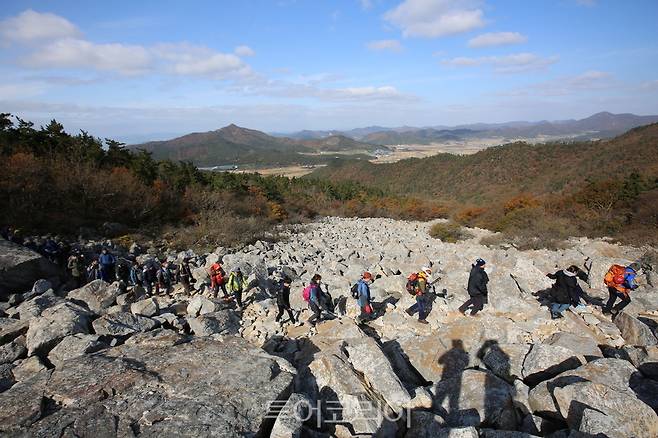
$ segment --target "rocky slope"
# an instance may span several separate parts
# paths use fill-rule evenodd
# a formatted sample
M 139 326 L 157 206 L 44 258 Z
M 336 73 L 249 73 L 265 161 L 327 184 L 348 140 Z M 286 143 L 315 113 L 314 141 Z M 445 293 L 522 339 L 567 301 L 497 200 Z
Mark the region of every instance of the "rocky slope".
M 658 293 L 655 260 L 646 257 L 641 289 L 635 290 L 633 303 L 614 322 L 596 306 L 607 294 L 600 280 L 610 264 L 638 260 L 648 249 L 622 247 L 602 241 L 573 240 L 570 250 L 521 252 L 512 247 L 484 248 L 477 240 L 489 232 L 471 229 L 472 239 L 454 245 L 429 238 L 428 224 L 376 219 L 330 219 L 289 230 L 281 243 L 259 243 L 237 250 L 219 248 L 211 254 L 193 255 L 197 294 L 191 298 L 177 288 L 168 296 L 144 297 L 138 288 L 125 294 L 118 285 L 97 281 L 72 292 L 40 279 L 29 293 L 17 288 L 0 306 L 5 317 L 0 318 L 0 431 L 9 436 L 110 436 L 435 437 L 589 437 L 654 437 L 658 435 L 658 339 Z M 301 297 L 302 284 L 319 272 L 338 304 L 336 317 L 316 326 L 275 323 L 276 304 L 270 293 L 273 271 L 280 267 L 294 279 L 291 300 L 303 321 L 310 316 Z M 551 286 L 545 274 L 583 260 L 585 255 L 593 258 L 592 288 L 584 287 L 593 304 L 566 312 L 563 319 L 551 320 L 540 292 Z M 227 270 L 240 265 L 252 284 L 245 311 L 239 316 L 231 303 L 209 298 L 207 267 L 221 257 Z M 414 300 L 404 290 L 406 274 L 431 264 L 440 277 L 426 326 L 406 312 Z M 471 262 L 479 256 L 487 260 L 490 279 L 489 303 L 480 317 L 463 317 L 456 309 L 467 298 L 465 287 Z M 348 290 L 365 269 L 378 276 L 372 288 L 377 318 L 359 326 L 355 321 L 357 307 Z M 143 261 L 155 255 L 153 249 L 140 257 Z M 26 271 L 23 282 L 38 274 Z M 173 260 L 183 254 L 161 254 Z

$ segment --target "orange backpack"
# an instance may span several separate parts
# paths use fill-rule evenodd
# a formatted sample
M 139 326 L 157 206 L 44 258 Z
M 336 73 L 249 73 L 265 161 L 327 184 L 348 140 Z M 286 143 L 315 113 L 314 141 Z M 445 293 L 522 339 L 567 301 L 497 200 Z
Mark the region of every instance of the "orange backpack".
M 604 281 L 605 285 L 609 287 L 620 288 L 627 289 L 623 286 L 625 279 L 626 267 L 616 264 L 611 266 L 607 272 L 604 277 Z

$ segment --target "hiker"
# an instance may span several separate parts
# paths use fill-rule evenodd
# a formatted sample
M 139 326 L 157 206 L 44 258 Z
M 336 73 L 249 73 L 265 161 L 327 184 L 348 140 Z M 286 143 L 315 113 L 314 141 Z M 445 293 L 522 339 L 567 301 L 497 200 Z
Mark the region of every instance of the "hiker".
M 155 282 L 156 284 L 157 278 L 157 268 L 153 262 L 144 265 L 142 272 L 142 283 L 144 288 L 149 296 L 151 296 L 153 292 L 153 286 Z
M 372 274 L 367 271 L 363 273 L 362 277 L 357 284 L 358 303 L 360 308 L 360 314 L 357 320 L 360 323 L 369 319 L 373 316 L 373 310 L 371 305 L 371 301 L 370 286 L 374 280 Z
M 295 324 L 295 318 L 291 308 L 289 297 L 290 295 L 290 286 L 292 281 L 290 277 L 286 276 L 279 280 L 277 284 L 276 293 L 276 298 L 277 302 L 278 312 L 275 318 L 275 322 L 279 322 L 284 312 L 288 313 L 291 323 Z
M 576 307 L 580 304 L 580 298 L 583 292 L 578 283 L 577 278 L 587 282 L 587 274 L 575 265 L 571 265 L 565 270 L 560 270 L 552 274 L 550 273 L 545 276 L 556 281 L 552 286 L 550 295 L 553 301 L 550 305 L 551 319 L 563 318 L 563 312 L 571 306 Z
M 60 248 L 56 242 L 50 237 L 48 237 L 41 249 L 41 253 L 52 262 L 57 264 L 58 257 Z
M 459 307 L 459 310 L 464 316 L 466 311 L 470 308 L 470 315 L 475 316 L 479 311 L 483 310 L 484 304 L 488 297 L 487 283 L 490 281 L 485 270 L 486 262 L 479 257 L 472 266 L 469 276 L 467 290 L 470 297 L 463 305 Z
M 226 275 L 224 270 L 219 262 L 215 262 L 209 269 L 209 273 L 211 280 L 211 288 L 214 293 L 214 297 L 217 298 L 220 287 L 222 289 L 224 301 L 230 298 L 227 292 L 225 282 L 225 275 Z
M 115 271 L 117 280 L 124 283 L 124 285 L 128 285 L 130 278 L 130 269 L 125 259 L 122 259 L 117 262 Z
M 164 294 L 168 294 L 170 291 L 172 283 L 171 278 L 171 274 L 169 270 L 169 262 L 163 262 L 157 272 L 156 277 L 157 280 L 155 290 L 156 295 L 159 295 L 161 290 L 164 290 Z
M 130 283 L 132 286 L 136 286 L 142 283 L 141 278 L 142 280 L 142 271 L 137 261 L 133 260 L 131 263 L 129 280 L 130 278 Z
M 427 315 L 426 312 L 426 296 L 428 292 L 428 280 L 432 274 L 432 270 L 428 267 L 423 267 L 420 272 L 411 274 L 408 278 L 406 289 L 408 293 L 414 296 L 417 303 L 407 310 L 407 314 L 412 315 L 418 310 L 418 322 L 425 324 L 429 324 L 426 320 Z
M 189 258 L 185 257 L 179 264 L 178 269 L 178 275 L 180 283 L 184 286 L 185 293 L 189 294 L 191 291 L 191 277 L 192 279 L 191 270 L 189 264 Z
M 67 268 L 72 279 L 75 288 L 81 288 L 84 284 L 84 267 L 83 256 L 78 251 L 74 251 L 69 257 L 67 261 Z
M 237 310 L 242 312 L 243 306 L 242 299 L 242 295 L 245 290 L 248 286 L 248 283 L 242 272 L 240 267 L 235 267 L 231 272 L 228 279 L 227 284 L 227 288 L 233 295 L 236 301 L 237 305 Z
M 107 248 L 103 248 L 100 256 L 98 260 L 100 267 L 101 277 L 104 281 L 108 282 L 112 282 L 113 280 L 115 270 L 116 260 L 114 256 L 108 252 Z
M 309 319 L 308 323 L 314 326 L 319 322 L 322 321 L 322 313 L 320 305 L 320 286 L 322 277 L 318 274 L 315 274 L 312 278 L 309 284 L 303 291 L 303 299 L 308 302 L 309 308 L 313 314 Z
M 87 281 L 90 282 L 95 281 L 93 280 L 101 279 L 101 275 L 100 268 L 98 260 L 94 259 L 91 263 L 87 269 Z
M 608 286 L 609 297 L 608 301 L 603 309 L 603 314 L 612 314 L 613 317 L 617 315 L 631 302 L 630 291 L 639 288 L 638 284 L 635 283 L 635 279 L 640 268 L 640 264 L 635 262 L 626 267 L 619 265 L 612 265 L 609 269 L 604 278 L 605 285 Z M 618 297 L 620 300 L 619 304 L 613 306 Z

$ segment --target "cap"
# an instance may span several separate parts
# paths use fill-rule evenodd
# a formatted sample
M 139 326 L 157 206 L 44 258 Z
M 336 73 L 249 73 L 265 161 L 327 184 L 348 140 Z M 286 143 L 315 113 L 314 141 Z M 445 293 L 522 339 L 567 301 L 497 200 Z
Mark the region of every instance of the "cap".
M 366 271 L 367 272 L 364 272 L 362 276 L 364 280 L 365 279 L 372 279 L 373 277 L 371 273 Z
M 477 266 L 484 266 L 486 263 L 484 259 L 480 258 L 477 258 L 475 264 Z

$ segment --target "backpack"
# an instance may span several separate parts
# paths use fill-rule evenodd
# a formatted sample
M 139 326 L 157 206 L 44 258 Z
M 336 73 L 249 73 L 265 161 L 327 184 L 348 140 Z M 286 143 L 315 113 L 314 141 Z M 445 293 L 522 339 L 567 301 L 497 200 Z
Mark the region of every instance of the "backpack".
M 413 296 L 415 296 L 417 292 L 418 282 L 419 277 L 418 273 L 412 273 L 408 278 L 408 280 L 406 284 L 406 289 L 409 294 Z
M 309 285 L 304 288 L 302 292 L 302 296 L 305 302 L 310 302 L 310 298 L 312 286 L 310 283 Z
M 606 286 L 615 288 L 624 285 L 625 280 L 626 267 L 616 264 L 611 266 L 607 272 L 604 277 L 604 282 Z
M 357 299 L 359 298 L 359 293 L 358 289 L 359 287 L 359 283 L 357 282 L 352 286 L 350 290 L 352 298 Z

